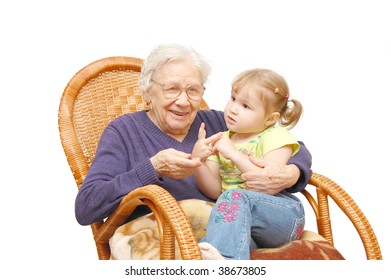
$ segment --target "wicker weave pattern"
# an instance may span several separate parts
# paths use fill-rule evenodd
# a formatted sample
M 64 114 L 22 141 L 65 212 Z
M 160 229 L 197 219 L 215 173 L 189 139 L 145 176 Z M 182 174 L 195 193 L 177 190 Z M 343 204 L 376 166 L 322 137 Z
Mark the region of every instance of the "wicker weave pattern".
M 144 104 L 140 93 L 138 89 L 138 81 L 139 73 L 131 70 L 113 70 L 101 74 L 95 78 L 89 81 L 86 85 L 82 87 L 75 102 L 74 109 L 74 123 L 77 136 L 79 142 L 82 146 L 83 153 L 86 157 L 89 165 L 93 159 L 99 139 L 103 130 L 108 124 L 111 121 L 120 115 L 144 109 Z
M 145 109 L 141 94 L 138 88 L 138 79 L 143 61 L 137 58 L 125 57 L 109 57 L 94 62 L 80 70 L 70 81 L 64 91 L 60 103 L 58 119 L 59 129 L 62 145 L 77 186 L 80 187 L 94 158 L 97 145 L 103 130 L 111 120 L 123 114 Z M 114 213 L 105 221 L 100 221 L 91 225 L 98 253 L 99 259 L 110 259 L 110 251 L 108 242 L 116 229 L 124 223 L 126 219 L 138 205 L 143 204 L 149 206 L 157 219 L 161 240 L 161 259 L 173 259 L 175 255 L 174 237 L 178 241 L 181 253 L 182 259 L 200 259 L 201 255 L 189 222 L 177 202 L 167 191 L 156 185 L 148 185 L 140 188 L 128 194 L 122 201 Z M 368 259 L 382 259 L 380 248 L 374 232 L 365 216 L 350 196 L 337 184 L 325 176 L 314 173 L 311 178 L 309 184 L 315 186 L 317 195 L 316 200 L 306 189 L 302 192 L 314 211 L 317 220 L 318 232 L 332 244 L 334 243 L 329 210 L 328 198 L 332 198 L 354 225 L 360 237 Z M 209 109 L 204 100 L 201 105 L 201 109 Z

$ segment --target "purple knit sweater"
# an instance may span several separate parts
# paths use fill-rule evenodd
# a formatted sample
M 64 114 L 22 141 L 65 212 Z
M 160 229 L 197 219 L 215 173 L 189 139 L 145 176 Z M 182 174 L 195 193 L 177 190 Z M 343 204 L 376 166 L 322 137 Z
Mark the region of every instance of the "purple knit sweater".
M 164 149 L 173 148 L 191 154 L 194 144 L 198 138 L 198 132 L 201 122 L 205 123 L 207 137 L 227 129 L 223 117 L 223 112 L 214 110 L 200 111 L 197 115 L 185 139 L 181 143 L 165 134 L 150 120 L 145 111 L 124 115 L 111 122 L 104 131 L 101 137 L 94 160 L 76 198 L 75 209 L 77 221 L 82 225 L 88 225 L 108 217 L 118 205 L 124 196 L 136 188 L 149 184 L 156 184 L 165 188 L 178 200 L 193 198 L 205 200 L 210 200 L 198 190 L 193 176 L 179 180 L 174 180 L 167 177 L 158 178 L 149 158 Z M 296 192 L 305 188 L 311 174 L 311 155 L 301 142 L 302 145 L 298 153 L 289 162 L 298 166 L 301 171 L 301 176 L 297 184 L 287 191 Z M 130 218 L 131 220 L 150 211 L 145 207 L 138 207 Z

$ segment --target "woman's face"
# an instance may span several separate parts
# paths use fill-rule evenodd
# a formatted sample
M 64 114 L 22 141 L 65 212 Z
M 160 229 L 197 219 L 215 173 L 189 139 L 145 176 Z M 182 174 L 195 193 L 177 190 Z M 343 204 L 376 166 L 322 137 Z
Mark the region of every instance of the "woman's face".
M 183 61 L 175 61 L 167 64 L 159 71 L 155 73 L 151 82 L 151 86 L 144 96 L 146 100 L 151 102 L 151 109 L 148 114 L 152 121 L 164 132 L 179 141 L 182 141 L 186 136 L 195 118 L 201 103 L 201 100 L 191 100 L 184 89 L 190 85 L 193 86 L 198 86 L 202 85 L 201 77 L 198 71 L 188 63 Z M 163 88 L 167 88 L 172 86 L 183 88 L 182 92 L 175 98 L 168 98 L 164 95 Z

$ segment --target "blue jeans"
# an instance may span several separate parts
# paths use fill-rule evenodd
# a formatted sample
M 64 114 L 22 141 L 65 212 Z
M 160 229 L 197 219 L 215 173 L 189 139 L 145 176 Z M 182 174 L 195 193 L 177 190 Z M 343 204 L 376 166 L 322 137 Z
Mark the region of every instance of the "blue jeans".
M 211 213 L 208 224 L 206 235 L 202 241 L 212 244 L 227 259 L 241 259 L 246 260 L 250 259 L 250 248 L 254 241 L 259 248 L 272 248 L 293 240 L 299 239 L 302 233 L 304 225 L 304 209 L 300 200 L 295 196 L 288 192 L 284 192 L 274 195 L 269 195 L 241 189 L 227 191 L 220 195 Z

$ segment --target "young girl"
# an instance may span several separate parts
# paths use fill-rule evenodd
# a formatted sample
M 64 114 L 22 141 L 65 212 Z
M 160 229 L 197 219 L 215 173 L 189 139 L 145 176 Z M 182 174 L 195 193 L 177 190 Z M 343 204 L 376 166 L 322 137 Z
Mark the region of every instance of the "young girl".
M 300 238 L 304 224 L 304 209 L 299 199 L 287 191 L 272 195 L 246 190 L 246 183 L 240 178 L 241 173 L 259 168 L 250 161 L 249 157 L 260 157 L 286 164 L 291 156 L 299 150 L 299 144 L 288 130 L 297 124 L 302 112 L 302 106 L 300 102 L 290 98 L 288 86 L 284 78 L 271 70 L 261 69 L 252 69 L 241 73 L 235 78 L 232 84 L 232 95 L 224 110 L 224 117 L 229 131 L 223 132 L 223 137 L 211 146 L 204 143 L 205 135 L 205 128 L 203 123 L 200 128 L 199 139 L 193 149 L 192 156 L 201 160 L 202 164 L 194 173 L 199 188 L 205 195 L 217 200 L 209 220 L 206 236 L 200 246 L 204 259 L 250 259 L 250 247 L 269 248 Z

